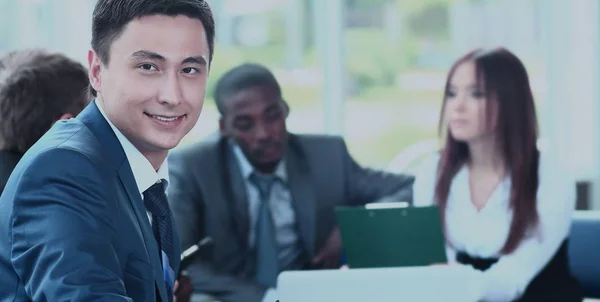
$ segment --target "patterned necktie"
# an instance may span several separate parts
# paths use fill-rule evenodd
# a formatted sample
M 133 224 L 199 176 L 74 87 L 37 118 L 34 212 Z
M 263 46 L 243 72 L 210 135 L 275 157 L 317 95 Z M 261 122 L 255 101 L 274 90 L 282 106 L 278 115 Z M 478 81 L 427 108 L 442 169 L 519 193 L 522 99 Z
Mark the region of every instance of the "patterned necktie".
M 172 218 L 164 188 L 163 181 L 156 183 L 143 193 L 145 207 L 152 216 L 152 224 L 154 235 L 159 247 L 159 257 L 162 261 L 163 275 L 166 284 L 168 300 L 172 302 L 173 296 L 173 291 L 175 279 L 175 273 L 172 267 L 172 259 L 174 259 L 173 250 L 173 235 Z
M 278 271 L 278 257 L 277 244 L 275 234 L 275 229 L 270 209 L 270 194 L 272 186 L 276 180 L 275 176 L 270 176 L 253 173 L 248 180 L 259 190 L 261 200 L 256 228 L 255 244 L 256 262 L 256 278 L 258 283 L 268 287 L 276 287 Z

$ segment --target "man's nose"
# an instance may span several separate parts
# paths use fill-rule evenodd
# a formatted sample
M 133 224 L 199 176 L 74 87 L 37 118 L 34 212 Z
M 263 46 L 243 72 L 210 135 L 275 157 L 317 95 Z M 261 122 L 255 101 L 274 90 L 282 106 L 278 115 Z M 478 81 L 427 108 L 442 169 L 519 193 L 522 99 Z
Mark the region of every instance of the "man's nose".
M 264 124 L 260 123 L 256 125 L 256 128 L 255 135 L 258 140 L 263 140 L 268 138 L 268 130 L 266 126 Z
M 164 82 L 162 83 L 162 87 L 160 90 L 159 101 L 164 104 L 175 106 L 181 103 L 182 96 L 179 78 L 178 79 L 178 75 L 167 75 Z

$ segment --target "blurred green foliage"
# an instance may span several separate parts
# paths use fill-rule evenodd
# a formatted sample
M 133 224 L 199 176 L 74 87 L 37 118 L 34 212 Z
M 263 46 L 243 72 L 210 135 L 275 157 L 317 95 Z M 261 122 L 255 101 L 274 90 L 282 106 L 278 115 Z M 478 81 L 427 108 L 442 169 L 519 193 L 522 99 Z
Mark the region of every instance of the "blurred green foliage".
M 348 0 L 347 5 L 348 9 L 375 8 L 382 10 L 389 8 L 389 4 L 395 4 L 400 21 L 396 30 L 399 35 L 399 39 L 391 39 L 384 29 L 379 27 L 346 28 L 345 33 L 345 52 L 346 66 L 349 76 L 350 90 L 353 95 L 368 93 L 369 89 L 379 86 L 393 86 L 402 71 L 413 66 L 419 51 L 418 42 L 424 35 L 438 38 L 447 36 L 447 21 L 444 17 L 448 10 L 449 2 L 445 0 L 425 0 L 417 1 L 395 0 Z M 230 48 L 219 48 L 216 53 L 209 83 L 209 92 L 211 96 L 215 81 L 228 69 L 243 62 L 259 62 L 271 67 L 281 67 L 284 63 L 286 51 L 285 46 L 285 14 L 281 11 L 269 11 L 265 16 L 269 21 L 269 43 L 261 48 L 237 46 Z M 311 44 L 305 53 L 304 66 L 316 66 L 320 64 L 319 57 L 316 47 Z
M 213 99 L 215 86 L 218 80 L 230 69 L 247 62 L 259 63 L 264 65 L 273 70 L 280 68 L 284 53 L 283 45 L 273 45 L 259 48 L 245 47 L 220 47 L 215 52 L 215 56 L 213 60 L 207 85 L 207 98 Z M 285 83 L 281 83 L 284 96 L 289 103 L 295 106 L 303 106 L 318 103 L 320 102 L 320 87 L 300 86 L 285 85 Z
M 350 74 L 358 87 L 357 91 L 362 92 L 370 87 L 379 85 L 386 86 L 390 86 L 394 84 L 398 73 L 405 67 L 412 57 L 412 54 L 409 45 L 394 45 L 380 29 L 370 28 L 362 28 L 360 29 L 351 29 L 346 31 L 346 65 Z
M 351 86 L 351 91 L 353 95 L 367 93 L 370 88 L 381 86 L 391 86 L 395 84 L 397 76 L 401 73 L 402 70 L 410 66 L 415 57 L 417 49 L 414 40 L 407 37 L 404 42 L 397 45 L 391 42 L 383 31 L 378 28 L 355 28 L 346 30 L 345 44 L 346 42 L 345 55 L 346 66 Z M 320 65 L 318 54 L 314 47 L 308 53 L 305 59 L 305 65 Z
M 390 29 L 385 29 L 380 26 L 352 27 L 345 28 L 345 66 L 347 70 L 350 89 L 347 101 L 346 111 L 357 110 L 360 118 L 362 106 L 372 113 L 381 115 L 385 122 L 368 135 L 358 134 L 351 129 L 345 131 L 347 143 L 354 157 L 362 164 L 374 166 L 384 166 L 401 150 L 424 139 L 437 137 L 437 121 L 424 122 L 414 117 L 424 113 L 429 117 L 432 113 L 436 118 L 439 113 L 440 91 L 414 90 L 407 90 L 397 81 L 403 74 L 415 71 L 417 59 L 420 53 L 420 44 L 423 39 L 432 39 L 436 41 L 447 39 L 447 15 L 449 0 L 424 0 L 418 1 L 396 0 L 347 0 L 348 8 L 357 10 L 378 7 L 382 9 L 397 8 L 398 28 L 392 30 L 395 38 L 390 37 Z M 285 13 L 281 11 L 273 11 L 265 15 L 269 20 L 269 44 L 259 47 L 247 47 L 243 46 L 223 47 L 218 46 L 211 70 L 208 86 L 208 97 L 211 98 L 215 83 L 228 69 L 245 62 L 255 62 L 263 64 L 275 71 L 285 71 L 286 48 Z M 322 111 L 321 85 L 295 86 L 286 81 L 281 81 L 284 97 L 292 108 L 292 112 L 302 109 Z M 301 68 L 305 69 L 318 68 L 322 63 L 314 43 L 307 43 Z M 364 120 L 356 123 L 369 123 L 378 121 Z M 307 30 L 308 34 L 312 36 L 312 30 Z

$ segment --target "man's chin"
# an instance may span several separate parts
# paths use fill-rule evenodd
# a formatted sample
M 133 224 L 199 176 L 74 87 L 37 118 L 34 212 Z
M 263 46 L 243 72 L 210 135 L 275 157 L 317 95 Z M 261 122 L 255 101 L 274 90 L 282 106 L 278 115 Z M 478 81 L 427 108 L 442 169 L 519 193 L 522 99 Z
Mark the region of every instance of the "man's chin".
M 277 152 L 278 153 L 263 153 L 259 158 L 259 162 L 265 165 L 272 164 L 276 164 L 280 161 L 282 157 L 281 153 Z
M 265 173 L 269 173 L 273 172 L 279 163 L 281 159 L 281 157 L 264 157 L 260 156 L 262 157 L 256 158 L 252 161 L 254 166 L 262 172 Z
M 158 152 L 164 151 L 168 151 L 177 147 L 180 143 L 182 139 L 170 138 L 166 138 L 162 140 L 156 140 L 150 143 L 147 147 L 153 151 Z

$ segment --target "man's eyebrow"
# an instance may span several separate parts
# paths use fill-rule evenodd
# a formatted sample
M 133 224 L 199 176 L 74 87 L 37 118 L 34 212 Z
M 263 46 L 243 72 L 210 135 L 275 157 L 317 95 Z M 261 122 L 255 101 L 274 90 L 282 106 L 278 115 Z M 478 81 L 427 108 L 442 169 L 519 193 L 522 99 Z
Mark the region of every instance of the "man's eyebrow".
M 264 112 L 268 112 L 273 111 L 279 109 L 280 109 L 280 104 L 276 103 L 274 104 L 272 104 L 265 108 Z
M 249 115 L 245 114 L 239 114 L 241 115 L 237 115 L 233 117 L 234 122 L 235 121 L 240 120 L 248 120 L 252 118 Z
M 165 57 L 157 53 L 151 51 L 142 50 L 134 52 L 131 56 L 132 58 L 138 60 L 149 60 L 162 61 L 166 61 Z M 182 60 L 182 64 L 190 63 L 199 65 L 203 66 L 207 66 L 208 64 L 206 60 L 203 56 L 191 56 L 193 57 L 188 57 Z
M 197 64 L 202 66 L 206 66 L 208 65 L 206 59 L 202 56 L 192 56 L 194 57 L 189 57 L 185 58 L 182 62 L 182 64 L 190 63 Z
M 134 52 L 131 56 L 133 58 L 139 60 L 151 60 L 164 61 L 167 59 L 161 55 L 157 53 L 149 51 L 143 50 L 142 50 Z

